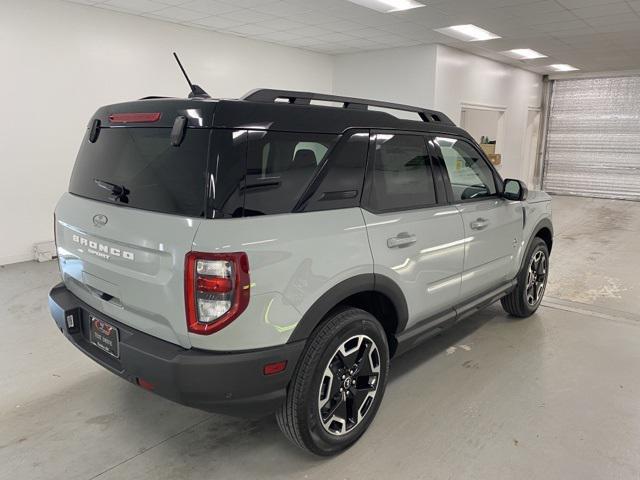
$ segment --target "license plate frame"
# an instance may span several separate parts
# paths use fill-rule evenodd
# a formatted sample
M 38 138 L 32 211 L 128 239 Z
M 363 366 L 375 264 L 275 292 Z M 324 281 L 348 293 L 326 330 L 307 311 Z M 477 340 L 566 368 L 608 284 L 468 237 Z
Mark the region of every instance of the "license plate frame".
M 90 343 L 111 356 L 118 359 L 120 355 L 119 346 L 119 332 L 117 328 L 111 324 L 97 317 L 90 315 L 89 335 L 90 339 Z

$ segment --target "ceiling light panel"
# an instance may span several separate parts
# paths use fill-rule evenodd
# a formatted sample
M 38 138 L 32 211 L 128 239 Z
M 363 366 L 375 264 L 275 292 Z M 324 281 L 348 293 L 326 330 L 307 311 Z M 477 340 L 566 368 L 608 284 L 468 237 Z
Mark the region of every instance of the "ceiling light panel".
M 580 69 L 578 68 L 568 64 L 553 64 L 548 66 L 550 67 L 550 68 L 558 72 L 565 72 L 576 71 Z
M 395 12 L 413 9 L 426 6 L 424 4 L 414 0 L 348 0 L 349 2 L 384 13 Z
M 472 24 L 466 24 L 462 25 L 457 25 L 444 28 L 435 29 L 435 31 L 452 37 L 460 40 L 469 42 L 482 41 L 501 38 L 500 36 Z
M 503 52 L 502 53 L 513 58 L 521 60 L 527 60 L 534 59 L 545 58 L 548 56 L 541 53 L 531 49 L 525 48 L 519 49 L 514 49 Z

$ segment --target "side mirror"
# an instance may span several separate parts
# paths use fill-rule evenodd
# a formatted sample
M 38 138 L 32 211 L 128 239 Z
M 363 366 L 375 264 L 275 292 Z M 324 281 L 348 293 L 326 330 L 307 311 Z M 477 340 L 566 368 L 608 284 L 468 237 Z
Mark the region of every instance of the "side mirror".
M 520 180 L 512 179 L 506 179 L 504 182 L 504 186 L 502 194 L 503 198 L 514 201 L 522 201 L 526 200 L 528 194 L 528 190 L 526 184 Z

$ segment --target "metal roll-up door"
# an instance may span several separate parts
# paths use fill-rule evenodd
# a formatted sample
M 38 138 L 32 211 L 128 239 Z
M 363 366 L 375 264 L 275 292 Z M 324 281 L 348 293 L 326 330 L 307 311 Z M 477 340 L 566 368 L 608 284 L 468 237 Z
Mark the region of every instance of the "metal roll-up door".
M 558 80 L 554 84 L 548 125 L 543 188 L 551 193 L 620 199 L 640 200 L 640 76 L 628 77 Z

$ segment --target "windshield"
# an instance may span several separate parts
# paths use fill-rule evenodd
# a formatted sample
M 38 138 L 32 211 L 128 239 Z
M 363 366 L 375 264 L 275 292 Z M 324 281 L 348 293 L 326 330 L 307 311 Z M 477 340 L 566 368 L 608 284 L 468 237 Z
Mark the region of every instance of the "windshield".
M 204 217 L 207 159 L 210 129 L 189 129 L 181 145 L 177 147 L 170 145 L 171 128 L 112 127 L 101 129 L 96 142 L 92 144 L 85 135 L 72 174 L 69 186 L 70 193 L 96 200 L 139 209 L 196 217 Z

